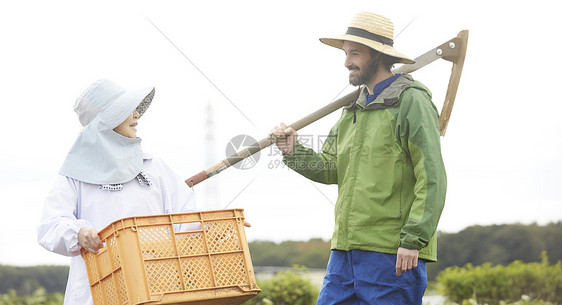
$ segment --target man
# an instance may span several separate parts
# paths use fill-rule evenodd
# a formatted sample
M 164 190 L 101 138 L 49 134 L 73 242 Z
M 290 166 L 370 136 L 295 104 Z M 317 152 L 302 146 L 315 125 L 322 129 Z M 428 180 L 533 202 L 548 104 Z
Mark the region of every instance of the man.
M 361 87 L 361 93 L 356 101 L 344 109 L 341 117 L 331 130 L 320 154 L 298 143 L 296 132 L 282 123 L 270 131 L 277 139 L 276 144 L 283 153 L 285 164 L 307 178 L 325 184 L 338 184 L 334 231 L 331 243 L 332 250 L 318 304 L 420 304 L 427 285 L 425 261 L 436 261 L 436 228 L 444 205 L 446 189 L 446 176 L 440 149 L 438 113 L 431 100 L 431 94 L 428 89 L 409 75 L 393 75 L 390 68 L 396 63 L 413 63 L 413 61 L 393 48 L 393 23 L 388 19 L 377 14 L 359 13 L 354 17 L 346 34 L 329 38 L 320 38 L 321 42 L 345 50 L 345 65 L 349 70 L 349 80 L 352 85 Z

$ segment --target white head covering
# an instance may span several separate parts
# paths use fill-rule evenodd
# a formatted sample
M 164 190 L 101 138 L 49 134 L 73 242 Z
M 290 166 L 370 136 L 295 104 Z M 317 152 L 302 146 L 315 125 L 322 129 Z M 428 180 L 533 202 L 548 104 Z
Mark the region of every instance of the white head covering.
M 115 184 L 128 182 L 136 177 L 142 171 L 143 156 L 140 138 L 128 138 L 116 133 L 112 130 L 121 124 L 136 109 L 142 117 L 151 102 L 155 91 L 153 87 L 130 91 L 126 91 L 115 83 L 109 80 L 97 80 L 77 98 L 74 108 L 79 118 L 80 123 L 84 126 L 73 146 L 67 156 L 59 173 L 83 182 L 95 184 Z

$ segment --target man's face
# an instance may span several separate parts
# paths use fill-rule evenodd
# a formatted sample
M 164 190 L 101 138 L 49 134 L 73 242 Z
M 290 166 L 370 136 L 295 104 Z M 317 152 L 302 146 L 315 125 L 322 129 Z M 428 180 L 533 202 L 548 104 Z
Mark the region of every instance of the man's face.
M 371 61 L 372 57 L 369 49 L 367 46 L 357 43 L 349 41 L 344 41 L 343 48 L 346 55 L 345 64 L 344 62 L 345 67 L 349 69 L 349 81 L 351 85 L 356 86 L 369 83 L 368 82 L 373 78 L 376 73 L 376 66 Z

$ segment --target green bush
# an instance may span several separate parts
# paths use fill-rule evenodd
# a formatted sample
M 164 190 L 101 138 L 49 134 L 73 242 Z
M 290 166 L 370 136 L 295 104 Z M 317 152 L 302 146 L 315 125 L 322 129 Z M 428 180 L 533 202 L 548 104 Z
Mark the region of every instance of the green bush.
M 522 295 L 528 296 L 529 299 L 562 304 L 562 260 L 554 265 L 550 264 L 545 253 L 542 253 L 542 262 L 524 263 L 516 260 L 507 266 L 498 265 L 492 266 L 490 262 L 477 266 L 467 264 L 462 267 L 449 267 L 438 274 L 437 279 L 442 289 L 442 294 L 452 301 L 464 304 L 471 304 L 466 302 L 471 299 L 480 304 L 501 304 L 501 302 L 515 302 L 521 299 Z
M 520 300 L 516 301 L 512 303 L 511 302 L 509 303 L 505 301 L 501 301 L 500 300 L 499 305 L 558 305 L 556 304 L 548 301 L 538 300 L 534 300 L 530 298 L 530 297 L 526 295 L 522 295 Z M 478 303 L 475 299 L 471 298 L 472 299 L 466 299 L 461 302 L 460 305 L 478 305 L 482 303 Z M 459 304 L 455 302 L 451 303 L 449 300 L 442 305 L 459 305 Z
M 18 296 L 15 290 L 10 290 L 8 293 L 0 295 L 0 305 L 62 305 L 63 303 L 64 296 L 60 293 L 47 294 L 45 288 L 41 287 L 36 290 L 30 295 L 22 296 Z
M 313 285 L 310 280 L 305 275 L 307 268 L 294 266 L 292 270 L 278 273 L 276 274 L 270 279 L 263 281 L 258 281 L 258 285 L 262 291 L 258 296 L 244 303 L 244 305 L 311 305 L 315 304 L 319 292 Z

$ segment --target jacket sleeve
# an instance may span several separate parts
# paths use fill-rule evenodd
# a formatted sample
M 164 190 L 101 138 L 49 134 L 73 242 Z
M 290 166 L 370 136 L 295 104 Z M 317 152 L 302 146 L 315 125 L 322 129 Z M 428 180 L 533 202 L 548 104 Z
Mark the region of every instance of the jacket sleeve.
M 321 183 L 328 184 L 338 184 L 337 167 L 337 123 L 331 130 L 328 136 L 326 137 L 322 147 L 322 152 L 318 153 L 313 150 L 298 143 L 292 153 L 283 156 L 283 161 L 287 166 L 308 179 Z
M 446 175 L 441 153 L 438 116 L 437 110 L 431 101 L 431 97 L 428 92 L 412 88 L 404 91 L 397 120 L 397 132 L 403 147 L 411 159 L 415 176 L 414 195 L 414 200 L 408 215 L 408 220 L 401 230 L 400 241 L 400 247 L 419 250 L 426 247 L 435 233 L 445 203 L 446 187 Z
M 76 190 L 75 182 L 70 178 L 60 175 L 58 175 L 52 188 L 48 194 L 45 201 L 42 218 L 37 229 L 39 244 L 48 250 L 66 256 L 76 256 L 80 254 L 81 247 L 78 241 L 78 233 L 82 227 L 93 227 L 92 224 L 85 220 L 77 218 L 78 194 Z

